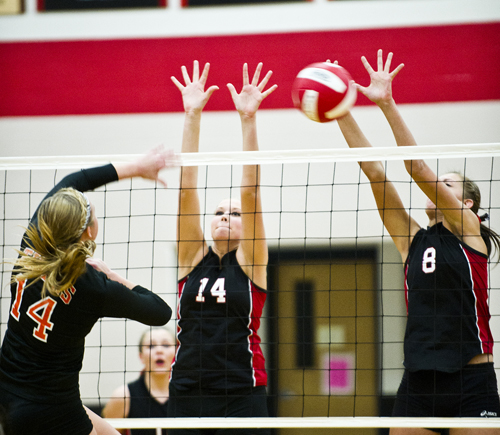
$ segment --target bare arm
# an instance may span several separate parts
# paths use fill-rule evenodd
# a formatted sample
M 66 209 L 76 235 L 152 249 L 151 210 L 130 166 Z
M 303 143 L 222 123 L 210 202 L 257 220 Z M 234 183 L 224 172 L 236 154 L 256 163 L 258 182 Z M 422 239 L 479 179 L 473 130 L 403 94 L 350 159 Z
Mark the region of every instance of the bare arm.
M 136 161 L 130 162 L 113 164 L 117 173 L 119 180 L 136 177 L 140 177 L 159 182 L 166 187 L 167 185 L 165 181 L 159 176 L 160 171 L 177 165 L 177 159 L 171 150 L 168 151 L 164 150 L 163 146 L 157 146 L 149 151 L 149 152 Z
M 415 160 L 405 160 L 405 166 L 407 171 L 427 197 L 432 201 L 443 214 L 447 223 L 454 234 L 461 238 L 465 238 L 470 245 L 480 250 L 484 250 L 481 238 L 479 221 L 472 211 L 463 207 L 463 203 L 456 196 L 447 183 L 438 180 L 437 176 L 424 160 L 419 159 Z M 393 73 L 389 73 L 390 65 L 393 54 L 389 53 L 384 67 L 383 62 L 382 50 L 378 50 L 377 57 L 378 71 L 374 71 L 366 59 L 362 56 L 362 61 L 371 78 L 371 85 L 367 88 L 357 85 L 358 89 L 379 106 L 387 119 L 392 130 L 398 146 L 417 146 L 416 142 L 410 130 L 402 117 L 392 96 L 392 90 L 388 81 L 384 79 L 387 75 L 397 73 L 404 65 L 399 65 Z
M 418 224 L 408 214 L 394 185 L 386 176 L 385 169 L 382 163 L 378 162 L 360 162 L 360 167 L 369 180 L 374 198 L 376 202 L 379 214 L 385 226 L 401 255 L 403 262 L 406 260 L 413 236 L 415 235 L 419 228 Z M 338 120 L 339 126 L 350 148 L 368 147 L 372 147 L 366 138 L 350 113 Z
M 260 165 L 244 165 L 241 186 L 242 222 L 242 238 L 236 255 L 239 263 L 247 275 L 257 286 L 267 288 L 267 278 L 268 250 L 266 241 L 262 211 L 260 183 Z M 262 101 L 277 88 L 275 84 L 265 91 L 264 90 L 272 74 L 270 70 L 259 84 L 260 75 L 262 68 L 262 62 L 258 66 L 250 83 L 248 72 L 248 67 L 245 62 L 243 69 L 243 87 L 239 95 L 232 84 L 228 85 L 232 98 L 241 120 L 244 151 L 258 151 L 258 145 L 256 123 L 256 113 Z
M 408 214 L 394 185 L 386 176 L 384 167 L 381 162 L 360 162 L 361 168 L 370 181 L 373 194 L 382 220 L 401 255 L 403 261 L 405 261 L 414 235 L 420 228 L 417 222 Z M 392 99 L 392 81 L 403 66 L 399 65 L 394 71 L 390 72 L 390 57 L 384 68 L 380 62 L 377 72 L 373 71 L 365 59 L 364 63 L 370 75 L 371 82 L 369 87 L 365 88 L 357 84 L 355 86 L 371 100 L 378 103 L 388 98 Z M 351 148 L 366 147 L 372 147 L 362 132 L 351 114 L 349 114 L 337 121 L 348 144 Z
M 186 276 L 203 257 L 207 248 L 200 221 L 200 204 L 197 191 L 198 169 L 195 165 L 181 168 L 180 188 L 177 230 L 179 267 L 179 278 Z M 185 85 L 181 84 L 176 78 L 172 77 L 174 83 L 181 92 L 183 100 L 185 115 L 182 146 L 182 153 L 194 153 L 199 151 L 199 143 L 201 116 L 202 111 L 212 94 L 218 87 L 212 86 L 204 90 L 209 70 L 209 63 L 206 64 L 200 78 L 198 61 L 194 61 L 192 82 L 185 66 L 181 68 Z
M 123 385 L 114 390 L 111 397 L 102 411 L 102 416 L 105 418 L 127 418 L 129 414 L 130 410 L 130 393 L 127 385 Z M 118 432 L 122 434 L 126 434 L 128 432 L 125 430 L 118 430 Z

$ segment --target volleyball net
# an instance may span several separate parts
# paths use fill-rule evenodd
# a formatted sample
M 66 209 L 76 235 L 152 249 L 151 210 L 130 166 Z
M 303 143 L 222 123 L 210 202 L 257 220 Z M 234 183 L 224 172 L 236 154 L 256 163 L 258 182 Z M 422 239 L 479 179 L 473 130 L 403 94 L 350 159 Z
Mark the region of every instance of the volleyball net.
M 402 260 L 381 221 L 368 181 L 359 168 L 358 161 L 381 160 L 411 216 L 423 226 L 427 226 L 424 195 L 405 171 L 403 159 L 425 159 L 438 175 L 457 170 L 478 184 L 482 197 L 480 214 L 487 212 L 491 218 L 484 223 L 500 231 L 500 143 L 380 148 L 182 154 L 182 166 L 199 166 L 198 191 L 201 203 L 201 221 L 206 237 L 210 238 L 210 222 L 217 204 L 224 198 L 238 198 L 242 164 L 261 164 L 261 188 L 266 236 L 269 248 L 268 295 L 259 333 L 267 366 L 270 419 L 223 419 L 224 427 L 272 427 L 284 434 L 303 433 L 307 428 L 321 434 L 321 428 L 345 428 L 343 433 L 377 433 L 377 428 L 398 427 L 500 427 L 493 419 L 390 419 L 393 400 L 402 376 L 403 344 L 406 316 Z M 177 312 L 176 220 L 179 188 L 179 170 L 166 171 L 167 189 L 141 179 L 125 180 L 105 186 L 87 195 L 95 205 L 99 224 L 96 257 L 101 258 L 115 271 L 160 295 Z M 47 192 L 65 175 L 81 168 L 134 159 L 135 155 L 85 156 L 0 158 L 0 241 L 2 258 L 15 258 L 24 230 L 36 208 Z M 129 320 L 104 318 L 97 323 L 87 338 L 84 363 L 79 380 L 84 404 L 99 412 L 115 388 L 136 379 L 143 369 L 138 356 L 139 337 L 148 327 Z M 175 427 L 220 427 L 220 419 L 118 419 L 109 421 L 116 427 L 144 428 Z M 500 337 L 500 268 L 490 264 L 490 324 L 494 337 Z M 9 316 L 10 294 L 10 266 L 1 264 L 0 333 L 3 338 Z M 167 327 L 174 331 L 177 319 L 173 318 Z

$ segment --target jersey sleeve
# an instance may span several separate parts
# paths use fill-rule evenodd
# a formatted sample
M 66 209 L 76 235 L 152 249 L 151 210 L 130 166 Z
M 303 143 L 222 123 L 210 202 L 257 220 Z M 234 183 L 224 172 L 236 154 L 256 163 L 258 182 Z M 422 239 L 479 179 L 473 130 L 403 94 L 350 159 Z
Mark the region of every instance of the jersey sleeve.
M 91 302 L 94 308 L 98 317 L 128 318 L 150 326 L 161 326 L 167 323 L 171 319 L 172 313 L 172 309 L 161 297 L 139 285 L 135 287 L 131 290 L 122 284 L 107 278 L 106 275 L 100 272 L 88 270 L 86 274 L 91 281 L 90 283 L 94 289 L 98 289 L 98 293 Z
M 103 166 L 85 169 L 72 173 L 66 176 L 58 183 L 51 190 L 45 197 L 45 199 L 54 195 L 58 191 L 64 188 L 69 188 L 71 187 L 83 192 L 89 191 L 114 181 L 118 181 L 118 176 L 116 170 L 112 164 L 108 164 Z M 32 221 L 36 221 L 36 217 L 38 212 L 38 207 L 33 216 Z

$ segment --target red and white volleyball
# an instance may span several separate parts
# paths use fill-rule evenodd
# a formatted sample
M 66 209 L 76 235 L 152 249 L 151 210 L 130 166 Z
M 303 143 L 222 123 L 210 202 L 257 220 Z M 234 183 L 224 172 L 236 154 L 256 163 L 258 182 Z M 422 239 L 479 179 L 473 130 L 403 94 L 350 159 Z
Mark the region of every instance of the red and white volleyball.
M 329 62 L 321 62 L 310 64 L 299 72 L 294 81 L 292 87 L 292 97 L 295 107 L 302 111 L 307 117 L 316 122 L 330 122 L 346 114 L 353 106 L 356 100 L 357 94 L 356 88 L 351 83 L 352 77 L 347 70 L 340 66 Z

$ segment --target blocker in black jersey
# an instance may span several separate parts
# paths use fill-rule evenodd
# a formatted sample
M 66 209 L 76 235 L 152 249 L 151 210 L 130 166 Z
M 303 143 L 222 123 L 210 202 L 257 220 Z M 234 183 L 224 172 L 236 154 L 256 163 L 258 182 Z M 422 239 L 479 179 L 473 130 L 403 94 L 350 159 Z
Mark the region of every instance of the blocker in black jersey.
M 263 222 L 260 186 L 260 167 L 256 165 L 243 165 L 239 199 L 231 197 L 220 202 L 216 208 L 210 227 L 213 246 L 208 247 L 200 220 L 201 211 L 197 188 L 198 168 L 184 166 L 181 171 L 177 233 L 178 237 L 178 269 L 179 293 L 177 336 L 177 350 L 172 369 L 168 412 L 170 417 L 268 417 L 266 390 L 267 377 L 258 331 L 266 295 L 268 251 Z M 182 70 L 185 86 L 173 77 L 175 84 L 181 92 L 186 113 L 182 146 L 182 153 L 193 153 L 199 151 L 199 134 L 202 109 L 217 86 L 204 90 L 210 66 L 206 64 L 200 77 L 198 61 L 194 61 L 192 81 L 184 66 Z M 236 108 L 240 116 L 244 151 L 257 151 L 256 113 L 261 102 L 275 89 L 275 85 L 264 91 L 272 72 L 259 81 L 262 64 L 258 65 L 252 79 L 248 76 L 248 65 L 243 65 L 243 89 L 238 94 L 232 84 L 227 84 Z M 223 434 L 224 428 L 196 430 L 187 428 L 169 430 L 170 435 L 193 434 Z M 226 433 L 253 434 L 268 434 L 267 429 L 225 429 Z
M 11 304 L 7 330 L 4 337 L 0 353 L 0 404 L 7 408 L 10 421 L 15 435 L 29 435 L 45 434 L 56 435 L 102 433 L 117 433 L 106 423 L 92 412 L 91 420 L 99 425 L 92 430 L 92 424 L 81 402 L 78 382 L 84 353 L 85 338 L 100 317 L 125 317 L 149 325 L 163 325 L 171 319 L 172 310 L 159 296 L 144 288 L 125 280 L 127 286 L 110 278 L 87 263 L 85 272 L 77 278 L 73 286 L 64 290 L 58 298 L 48 292 L 42 297 L 43 278 L 35 282 L 14 281 L 11 287 Z M 67 176 L 50 191 L 46 198 L 53 196 L 61 189 L 70 187 L 82 192 L 88 191 L 110 182 L 137 175 L 152 177 L 145 171 L 157 173 L 166 163 L 158 164 L 158 168 L 145 168 L 137 166 L 153 163 L 157 166 L 157 157 L 165 161 L 157 149 L 139 161 L 115 167 L 111 165 L 79 171 Z M 32 243 L 25 234 L 20 250 L 29 251 Z M 38 208 L 29 225 L 38 228 Z
M 173 365 L 171 382 L 178 391 L 195 387 L 217 390 L 239 389 L 266 385 L 267 381 L 264 358 L 260 346 L 260 340 L 258 333 L 262 311 L 267 293 L 252 283 L 242 270 L 236 259 L 236 251 L 230 251 L 222 259 L 209 248 L 209 252 L 190 274 L 179 282 L 178 347 Z
M 405 292 L 407 307 L 407 324 L 404 342 L 404 375 L 398 391 L 392 416 L 427 417 L 498 417 L 500 410 L 497 383 L 493 363 L 493 340 L 489 325 L 488 290 L 488 261 L 493 245 L 500 248 L 500 236 L 482 223 L 482 218 L 478 216 L 481 197 L 478 186 L 461 174 L 453 172 L 438 176 L 422 159 L 405 160 L 406 170 L 427 198 L 425 210 L 429 220 L 428 229 L 423 229 L 407 211 L 393 183 L 388 179 L 384 165 L 378 161 L 360 163 L 361 168 L 369 180 L 380 215 L 405 264 Z M 382 50 L 378 50 L 376 71 L 363 56 L 362 61 L 370 77 L 370 86 L 364 87 L 356 84 L 357 89 L 381 108 L 393 131 L 398 146 L 415 146 L 416 142 L 401 116 L 392 95 L 392 81 L 402 68 L 403 64 L 391 71 L 392 52 L 383 62 Z M 350 113 L 337 121 L 350 148 L 372 147 Z M 440 430 L 417 428 L 392 428 L 391 435 L 440 432 Z M 474 430 L 462 430 L 461 434 L 473 434 Z M 494 429 L 480 433 L 493 433 Z
M 446 372 L 457 372 L 478 354 L 492 354 L 493 340 L 489 325 L 490 315 L 488 305 L 488 256 L 464 244 L 440 223 L 429 228 L 420 229 L 414 237 L 405 266 L 405 285 L 408 316 L 404 345 L 405 367 L 412 371 L 421 370 L 436 370 Z

